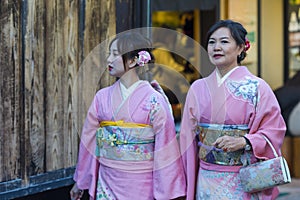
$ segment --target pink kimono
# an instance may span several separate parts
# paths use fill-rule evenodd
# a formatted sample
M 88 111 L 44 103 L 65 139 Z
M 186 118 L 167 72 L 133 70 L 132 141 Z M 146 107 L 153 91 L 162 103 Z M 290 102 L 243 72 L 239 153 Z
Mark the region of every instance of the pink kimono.
M 78 162 L 74 177 L 79 189 L 89 189 L 90 199 L 105 199 L 136 200 L 171 199 L 185 195 L 186 191 L 186 182 L 178 144 L 177 142 L 173 118 L 169 110 L 168 104 L 162 95 L 158 92 L 146 81 L 142 81 L 128 97 L 124 101 L 121 93 L 120 82 L 118 81 L 111 86 L 98 91 L 89 109 L 85 123 L 82 131 Z M 135 123 L 151 125 L 154 135 L 153 158 L 146 160 L 134 160 L 108 159 L 104 157 L 97 158 L 95 155 L 96 145 L 95 135 L 101 121 L 118 121 L 120 120 L 129 123 Z
M 197 130 L 197 126 L 201 123 L 219 125 L 247 125 L 249 131 L 246 135 L 252 145 L 253 157 L 259 159 L 265 159 L 274 157 L 273 153 L 270 147 L 262 136 L 266 136 L 272 143 L 278 154 L 280 155 L 280 149 L 284 139 L 286 128 L 284 121 L 281 115 L 280 108 L 272 90 L 265 81 L 251 74 L 246 67 L 240 66 L 229 72 L 229 76 L 224 79 L 218 79 L 217 70 L 207 77 L 194 82 L 190 88 L 187 96 L 181 126 L 180 143 L 187 180 L 187 200 L 198 199 L 275 199 L 278 194 L 278 189 L 274 188 L 252 194 L 243 192 L 238 176 L 238 172 L 241 166 L 235 165 L 222 165 L 209 163 L 199 159 L 198 154 L 199 149 L 198 140 L 194 135 Z

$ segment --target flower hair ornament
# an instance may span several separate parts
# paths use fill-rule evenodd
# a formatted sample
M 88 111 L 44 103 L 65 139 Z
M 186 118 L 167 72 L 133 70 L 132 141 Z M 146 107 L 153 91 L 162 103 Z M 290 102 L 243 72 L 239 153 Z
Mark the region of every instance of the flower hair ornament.
M 249 50 L 250 46 L 250 42 L 246 36 L 245 41 L 245 46 L 244 50 L 245 52 Z
M 138 55 L 138 58 L 137 63 L 139 66 L 143 66 L 151 60 L 151 56 L 150 56 L 149 52 L 145 51 L 142 51 L 138 52 L 139 57 Z

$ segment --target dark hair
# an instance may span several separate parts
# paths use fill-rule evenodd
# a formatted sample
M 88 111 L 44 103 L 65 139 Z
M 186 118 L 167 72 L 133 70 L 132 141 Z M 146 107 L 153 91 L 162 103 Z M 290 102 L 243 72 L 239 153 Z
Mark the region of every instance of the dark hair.
M 212 26 L 210 28 L 208 32 L 207 31 L 206 42 L 206 47 L 207 49 L 208 42 L 212 34 L 218 29 L 224 27 L 229 29 L 232 36 L 235 41 L 236 41 L 237 45 L 245 45 L 246 41 L 246 37 L 247 33 L 246 29 L 240 23 L 230 20 L 220 20 Z M 238 55 L 237 59 L 237 63 L 240 64 L 242 60 L 244 60 L 246 56 L 247 55 L 245 51 L 242 51 L 240 55 Z
M 110 48 L 112 43 L 117 40 L 117 45 L 118 51 L 122 56 L 124 67 L 125 67 L 128 60 L 133 59 L 135 58 L 133 57 L 138 57 L 138 52 L 143 51 L 143 50 L 148 52 L 151 56 L 151 61 L 149 62 L 153 62 L 154 58 L 151 52 L 152 45 L 151 41 L 142 35 L 136 32 L 129 32 L 125 33 L 122 33 L 118 35 L 110 42 L 109 47 Z

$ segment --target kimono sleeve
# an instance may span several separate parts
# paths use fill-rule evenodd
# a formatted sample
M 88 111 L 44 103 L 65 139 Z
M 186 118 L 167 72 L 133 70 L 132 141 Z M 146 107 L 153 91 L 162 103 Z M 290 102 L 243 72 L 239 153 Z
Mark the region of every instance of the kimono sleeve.
M 195 196 L 195 192 L 197 176 L 198 169 L 199 165 L 198 156 L 198 149 L 196 141 L 194 129 L 196 128 L 197 124 L 197 120 L 196 113 L 198 105 L 197 100 L 194 94 L 194 89 L 190 88 L 189 92 L 188 92 L 184 108 L 180 131 L 180 148 L 183 160 L 184 168 L 187 181 L 187 200 L 193 200 Z
M 247 136 L 252 146 L 253 151 L 256 158 L 261 159 L 266 159 L 274 157 L 274 155 L 271 148 L 262 136 L 263 135 L 267 137 L 270 140 L 278 154 L 281 155 L 280 149 L 282 145 L 285 136 L 286 126 L 283 117 L 282 118 L 280 107 L 274 93 L 268 85 L 263 81 L 261 81 L 259 87 L 258 91 L 256 108 L 254 116 L 250 119 L 249 127 L 250 129 L 249 133 Z
M 153 119 L 152 124 L 155 135 L 154 165 L 153 178 L 154 197 L 158 200 L 165 199 L 173 199 L 178 197 L 185 196 L 186 187 L 186 183 L 184 173 L 183 166 L 180 154 L 178 142 L 176 137 L 175 126 L 173 118 L 169 110 L 168 105 L 161 95 L 158 95 L 157 105 L 154 109 L 157 111 L 153 114 Z
M 78 188 L 83 189 L 89 189 L 90 196 L 94 197 L 96 190 L 97 179 L 99 167 L 99 163 L 95 155 L 96 142 L 96 138 L 95 134 L 99 126 L 99 122 L 97 118 L 97 110 L 96 97 L 95 97 L 88 111 L 87 115 L 82 131 L 80 138 L 80 142 L 78 158 L 77 164 L 74 176 L 74 180 L 76 181 Z

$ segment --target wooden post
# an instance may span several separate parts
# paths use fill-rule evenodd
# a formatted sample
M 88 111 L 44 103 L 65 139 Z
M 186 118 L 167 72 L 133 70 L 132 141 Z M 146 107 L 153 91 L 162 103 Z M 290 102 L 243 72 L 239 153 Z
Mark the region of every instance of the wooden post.
M 23 158 L 22 158 L 25 146 L 25 143 L 21 144 L 26 139 L 20 135 L 24 135 L 24 123 L 23 119 L 24 115 L 23 110 L 24 103 L 22 98 L 24 92 L 22 87 L 23 77 L 21 61 L 21 44 L 20 40 L 21 34 L 20 8 L 21 6 L 20 1 L 1 1 L 0 25 L 0 83 L 0 155 L 0 182 L 4 182 L 10 180 L 19 178 L 22 174 L 18 174 L 22 171 Z
M 293 137 L 293 145 L 292 143 L 293 149 L 293 177 L 298 178 L 300 178 L 300 137 Z
M 44 76 L 45 42 L 44 25 L 45 15 L 45 5 L 43 1 L 24 1 L 22 6 L 23 14 L 23 24 L 22 39 L 23 49 L 22 56 L 24 57 L 23 61 L 24 79 L 24 96 L 25 104 L 24 111 L 25 131 L 24 136 L 26 140 L 24 141 L 25 149 L 22 156 L 25 159 L 23 168 L 27 177 L 33 174 L 43 173 L 45 169 L 44 163 L 45 141 L 45 128 L 44 109 L 45 105 L 44 102 L 45 86 Z M 38 24 L 40 28 L 36 28 Z
M 285 136 L 283 144 L 281 149 L 282 153 L 282 154 L 286 160 L 288 164 L 291 175 L 292 177 L 293 173 L 293 162 L 292 164 L 293 157 L 292 150 L 293 152 L 292 145 L 292 137 L 290 136 Z

